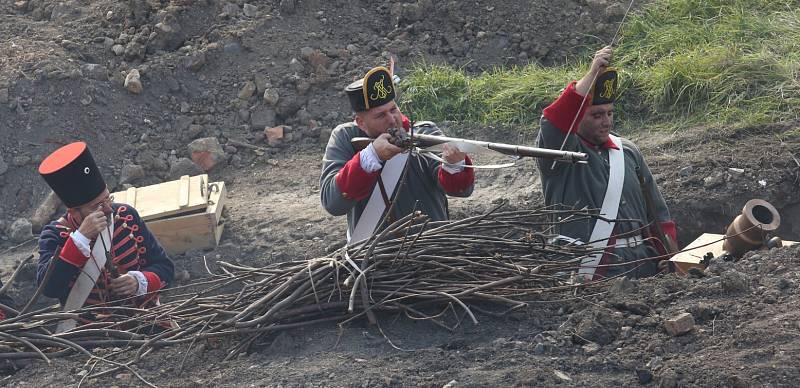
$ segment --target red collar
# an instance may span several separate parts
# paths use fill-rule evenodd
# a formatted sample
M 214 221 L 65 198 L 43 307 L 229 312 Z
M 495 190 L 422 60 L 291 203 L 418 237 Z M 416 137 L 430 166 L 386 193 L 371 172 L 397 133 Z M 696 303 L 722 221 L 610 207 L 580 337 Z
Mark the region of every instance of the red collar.
M 601 145 L 597 145 L 593 143 L 590 142 L 584 138 L 582 136 L 578 135 L 581 140 L 585 145 L 595 149 L 614 149 L 619 150 L 619 148 L 609 137 L 605 143 Z
M 412 125 L 411 121 L 410 120 L 407 116 L 403 115 L 402 116 L 402 124 L 404 128 L 407 132 L 409 131 Z

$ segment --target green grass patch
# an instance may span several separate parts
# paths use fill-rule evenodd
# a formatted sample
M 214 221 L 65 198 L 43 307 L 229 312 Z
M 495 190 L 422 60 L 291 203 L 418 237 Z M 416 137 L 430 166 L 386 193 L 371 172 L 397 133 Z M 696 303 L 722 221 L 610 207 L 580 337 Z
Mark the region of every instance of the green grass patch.
M 686 125 L 720 126 L 749 125 L 795 120 L 800 116 L 800 0 L 655 0 L 628 18 L 623 30 L 623 38 L 616 50 L 615 65 L 621 68 L 624 94 L 619 104 L 617 125 L 621 130 L 644 124 L 652 127 L 674 130 Z M 406 111 L 411 110 L 414 118 L 489 124 L 518 125 L 536 127 L 543 107 L 550 103 L 570 80 L 580 78 L 586 70 L 593 47 L 571 62 L 555 67 L 532 65 L 507 69 L 495 69 L 476 75 L 469 75 L 461 69 L 424 63 L 416 65 L 401 85 L 403 89 L 402 102 Z
M 416 67 L 403 81 L 404 88 L 403 101 L 405 110 L 418 118 L 432 117 L 438 120 L 447 120 L 478 123 L 526 124 L 537 121 L 546 102 L 562 88 L 565 80 L 578 74 L 574 68 L 564 67 L 548 68 L 532 65 L 523 68 L 497 69 L 475 76 L 469 76 L 463 71 L 440 65 L 423 64 Z

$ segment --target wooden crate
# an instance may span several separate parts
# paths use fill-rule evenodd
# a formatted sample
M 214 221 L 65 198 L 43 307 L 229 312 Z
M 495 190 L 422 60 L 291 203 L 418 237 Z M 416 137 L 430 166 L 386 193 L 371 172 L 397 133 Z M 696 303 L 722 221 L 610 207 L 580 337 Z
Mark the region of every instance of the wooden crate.
M 176 180 L 139 188 L 132 187 L 123 192 L 117 192 L 112 194 L 114 202 L 128 204 L 135 208 L 141 217 L 146 221 L 157 218 L 161 218 L 176 214 L 185 213 L 206 208 L 208 199 L 208 174 L 204 174 L 192 177 L 184 176 Z
M 226 188 L 224 182 L 209 183 L 207 174 L 196 176 L 184 176 L 177 180 L 154 185 L 130 189 L 112 194 L 115 202 L 129 204 L 135 208 L 164 249 L 170 254 L 182 254 L 188 251 L 215 247 L 218 243 L 224 228 L 224 222 L 222 215 L 226 200 Z
M 710 252 L 715 258 L 723 253 L 724 235 L 718 234 L 704 233 L 684 248 L 683 252 L 674 255 L 670 260 L 675 266 L 676 273 L 684 276 L 688 274 L 689 269 L 693 268 L 697 268 L 701 270 L 705 268 L 701 262 L 706 254 Z M 783 246 L 789 246 L 798 243 L 793 241 L 783 241 Z

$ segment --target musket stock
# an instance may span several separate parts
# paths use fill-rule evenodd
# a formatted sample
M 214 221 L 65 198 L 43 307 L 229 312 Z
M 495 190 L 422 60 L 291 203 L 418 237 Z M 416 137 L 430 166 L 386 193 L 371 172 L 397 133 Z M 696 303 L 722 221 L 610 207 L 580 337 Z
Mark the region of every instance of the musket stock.
M 351 140 L 351 144 L 355 149 L 356 151 L 360 151 L 366 148 L 374 139 L 370 138 L 362 137 L 356 137 L 352 139 Z

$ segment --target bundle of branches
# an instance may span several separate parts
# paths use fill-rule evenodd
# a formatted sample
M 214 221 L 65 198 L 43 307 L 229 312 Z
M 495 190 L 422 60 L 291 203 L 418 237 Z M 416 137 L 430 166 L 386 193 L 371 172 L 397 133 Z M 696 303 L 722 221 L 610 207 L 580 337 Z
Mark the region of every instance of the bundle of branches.
M 552 207 L 534 210 L 495 212 L 454 222 L 432 222 L 418 211 L 396 221 L 368 240 L 342 249 L 328 257 L 272 264 L 260 269 L 218 261 L 219 273 L 209 271 L 211 278 L 193 287 L 205 287 L 199 292 L 178 294 L 179 287 L 163 292 L 168 302 L 147 310 L 118 307 L 94 307 L 66 313 L 48 309 L 23 314 L 0 323 L 0 359 L 41 358 L 46 360 L 76 352 L 95 357 L 89 348 L 112 347 L 135 353 L 133 359 L 123 364 L 105 359 L 122 367 L 159 347 L 181 344 L 194 344 L 198 341 L 216 337 L 234 338 L 228 357 L 234 357 L 267 333 L 332 321 L 342 324 L 363 316 L 380 328 L 376 312 L 385 311 L 404 314 L 412 319 L 426 319 L 450 330 L 467 318 L 477 324 L 476 312 L 501 315 L 518 308 L 546 293 L 568 293 L 579 287 L 589 287 L 594 284 L 569 282 L 569 276 L 592 249 L 587 245 L 561 245 L 552 243 L 552 232 L 559 223 L 595 217 L 591 212 L 561 211 Z M 65 333 L 54 334 L 49 331 L 59 321 L 66 318 L 81 319 L 101 312 L 105 315 L 102 321 L 87 324 Z

